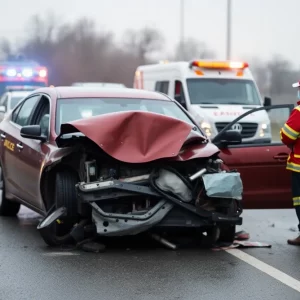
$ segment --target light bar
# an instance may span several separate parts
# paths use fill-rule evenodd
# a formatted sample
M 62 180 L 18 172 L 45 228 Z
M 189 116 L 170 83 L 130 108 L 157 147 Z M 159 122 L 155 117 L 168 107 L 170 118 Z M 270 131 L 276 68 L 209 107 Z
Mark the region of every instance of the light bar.
M 47 70 L 45 69 L 41 69 L 39 72 L 39 76 L 43 78 L 46 77 L 47 77 Z
M 39 67 L 35 68 L 27 67 L 21 68 L 23 67 L 16 67 L 4 68 L 0 66 L 0 75 L 8 77 L 24 78 L 28 78 L 38 77 L 44 80 L 45 79 L 46 80 L 48 75 L 47 68 L 43 67 Z
M 9 69 L 6 71 L 6 75 L 9 77 L 13 77 L 17 75 L 17 71 L 14 69 Z
M 22 75 L 25 77 L 32 77 L 33 75 L 33 70 L 29 68 L 24 69 L 22 71 Z
M 249 64 L 245 62 L 229 61 L 192 61 L 190 64 L 190 68 L 194 67 L 210 69 L 244 69 L 248 67 L 250 65 Z

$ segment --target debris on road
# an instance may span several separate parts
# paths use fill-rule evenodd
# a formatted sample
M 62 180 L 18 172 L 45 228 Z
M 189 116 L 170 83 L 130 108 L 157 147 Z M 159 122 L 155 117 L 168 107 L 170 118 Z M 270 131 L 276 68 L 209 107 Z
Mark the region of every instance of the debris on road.
M 227 250 L 240 247 L 241 248 L 269 248 L 273 247 L 269 244 L 260 242 L 242 241 L 235 240 L 233 244 L 229 246 L 223 246 L 223 248 L 220 244 L 219 247 L 212 248 L 213 251 Z
M 84 244 L 81 247 L 81 249 L 87 252 L 100 253 L 101 253 L 105 252 L 106 248 L 106 246 L 100 243 L 94 242 L 88 242 Z
M 248 240 L 250 238 L 250 234 L 245 231 L 241 230 L 243 231 L 236 232 L 235 236 L 235 240 L 240 240 L 238 241 L 244 240 Z

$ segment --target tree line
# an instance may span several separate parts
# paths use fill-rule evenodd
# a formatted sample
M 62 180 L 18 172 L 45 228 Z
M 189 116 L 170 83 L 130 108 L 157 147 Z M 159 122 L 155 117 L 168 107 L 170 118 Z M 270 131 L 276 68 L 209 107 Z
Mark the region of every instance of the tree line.
M 153 54 L 158 53 L 164 49 L 165 45 L 164 37 L 157 28 L 145 27 L 139 30 L 128 30 L 124 32 L 122 41 L 116 40 L 112 32 L 98 30 L 94 21 L 87 18 L 81 18 L 72 23 L 62 23 L 59 17 L 51 13 L 46 17 L 41 17 L 37 15 L 32 16 L 27 24 L 28 34 L 22 42 L 16 45 L 12 44 L 7 38 L 3 37 L 0 42 L 0 51 L 3 57 L 19 53 L 48 67 L 49 71 L 49 83 L 55 85 L 68 85 L 74 82 L 94 81 L 115 82 L 123 83 L 128 87 L 132 87 L 135 69 L 140 65 L 158 62 L 153 59 Z M 252 71 L 262 94 L 273 97 L 283 95 L 295 94 L 291 87 L 292 83 L 300 79 L 299 69 L 293 67 L 290 61 L 278 55 L 272 55 L 268 61 L 264 61 L 254 58 L 250 61 Z M 190 38 L 186 38 L 183 48 L 179 43 L 174 48 L 174 53 L 170 53 L 166 59 L 173 60 L 190 60 L 196 58 L 216 58 L 214 51 L 203 42 Z

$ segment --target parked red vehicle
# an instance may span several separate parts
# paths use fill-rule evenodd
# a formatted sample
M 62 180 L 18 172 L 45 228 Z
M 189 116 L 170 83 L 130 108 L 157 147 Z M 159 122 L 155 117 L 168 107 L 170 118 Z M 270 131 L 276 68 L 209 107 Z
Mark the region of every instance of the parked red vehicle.
M 251 166 L 248 149 L 241 145 L 241 133 L 231 129 L 231 123 L 215 138 L 215 144 L 211 143 L 188 113 L 174 100 L 160 93 L 128 89 L 93 89 L 73 87 L 58 87 L 37 89 L 23 100 L 0 124 L 0 135 L 3 145 L 0 150 L 2 196 L 0 203 L 0 215 L 17 215 L 21 203 L 45 216 L 38 228 L 46 243 L 53 246 L 72 241 L 82 241 L 87 235 L 98 236 L 116 236 L 133 235 L 145 232 L 153 234 L 175 230 L 186 230 L 194 232 L 209 244 L 219 241 L 231 243 L 234 238 L 236 225 L 241 225 L 243 185 L 239 173 L 230 167 L 239 167 L 244 181 L 252 180 L 250 173 L 255 175 L 253 183 L 245 183 L 244 195 L 251 201 L 251 191 L 246 188 L 255 187 L 261 198 L 259 170 L 254 170 L 262 163 L 268 164 L 274 153 L 287 151 L 283 146 L 262 146 L 256 148 L 269 153 L 271 157 L 263 156 L 258 164 Z M 280 176 L 277 180 L 283 179 L 286 174 L 280 173 L 284 162 L 273 160 L 271 170 L 265 170 L 271 184 L 275 180 L 272 175 Z M 290 106 L 282 105 L 277 108 L 291 110 Z M 283 197 L 287 197 L 288 193 L 281 192 Z M 226 162 L 227 166 L 221 161 L 220 156 Z

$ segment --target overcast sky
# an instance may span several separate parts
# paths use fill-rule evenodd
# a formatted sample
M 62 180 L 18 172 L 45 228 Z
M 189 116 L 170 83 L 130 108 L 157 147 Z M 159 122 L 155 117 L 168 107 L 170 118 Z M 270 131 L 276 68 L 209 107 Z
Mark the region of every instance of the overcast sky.
M 97 23 L 98 27 L 114 31 L 117 37 L 121 37 L 125 29 L 132 28 L 140 28 L 146 25 L 151 25 L 162 31 L 166 39 L 166 45 L 167 51 L 171 51 L 175 43 L 179 41 L 180 0 L 55 0 L 45 1 L 37 0 L 15 1 L 3 1 L 0 12 L 0 36 L 6 36 L 15 39 L 27 34 L 24 30 L 26 22 L 31 15 L 37 13 L 43 16 L 50 10 L 59 14 L 65 21 L 72 21 L 83 16 L 93 18 Z M 276 53 L 280 54 L 295 63 L 296 67 L 300 66 L 300 41 L 298 33 L 300 26 L 300 0 L 232 0 L 232 56 L 237 59 L 246 59 L 255 56 L 265 59 Z M 225 58 L 226 31 L 226 0 L 185 0 L 185 37 L 192 37 L 204 42 L 217 53 L 221 60 Z

